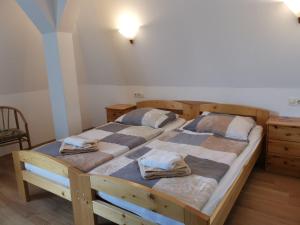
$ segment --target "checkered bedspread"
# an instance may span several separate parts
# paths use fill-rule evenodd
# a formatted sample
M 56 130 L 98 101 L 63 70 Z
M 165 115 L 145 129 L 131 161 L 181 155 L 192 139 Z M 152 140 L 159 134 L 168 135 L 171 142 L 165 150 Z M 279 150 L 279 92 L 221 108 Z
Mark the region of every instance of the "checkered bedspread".
M 150 127 L 142 126 L 134 126 L 126 125 L 118 123 L 109 123 L 104 125 L 80 134 L 79 136 L 91 139 L 95 139 L 100 140 L 99 145 L 98 143 L 99 151 L 95 152 L 79 154 L 69 155 L 63 155 L 59 153 L 59 149 L 61 145 L 61 141 L 57 141 L 43 146 L 33 150 L 42 153 L 56 157 L 65 161 L 69 163 L 75 167 L 85 172 L 87 172 L 100 165 L 140 145 L 141 145 L 157 136 L 164 131 L 161 129 L 155 129 Z
M 249 142 L 238 141 L 207 134 L 201 134 L 188 131 L 182 131 L 178 130 L 166 133 L 159 138 L 136 150 L 127 153 L 103 165 L 96 168 L 90 172 L 91 174 L 106 175 L 120 178 L 135 182 L 173 196 L 179 199 L 197 209 L 201 209 L 209 199 L 220 181 L 236 158 L 247 146 Z M 191 175 L 183 177 L 165 178 L 150 180 L 143 179 L 140 173 L 137 159 L 154 149 L 180 153 L 193 172 Z

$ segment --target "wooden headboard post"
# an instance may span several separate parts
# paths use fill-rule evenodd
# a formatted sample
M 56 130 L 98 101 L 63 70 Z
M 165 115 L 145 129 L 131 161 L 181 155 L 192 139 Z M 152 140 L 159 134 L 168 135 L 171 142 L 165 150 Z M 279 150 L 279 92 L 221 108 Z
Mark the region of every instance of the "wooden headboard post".
M 182 101 L 160 100 L 147 100 L 136 103 L 137 108 L 143 108 L 147 107 L 173 111 L 178 114 L 183 118 L 187 120 L 193 119 L 200 114 L 205 111 L 211 112 L 224 113 L 236 115 L 253 117 L 256 120 L 257 124 L 262 126 L 266 129 L 266 122 L 269 117 L 269 111 L 253 107 L 244 106 L 240 105 L 226 104 L 217 103 L 195 102 Z
M 192 119 L 196 117 L 199 110 L 198 109 L 199 106 L 197 105 L 189 104 L 177 101 L 165 100 L 148 100 L 146 101 L 137 102 L 136 104 L 137 108 L 145 108 L 147 107 L 160 109 L 164 110 L 168 110 L 174 112 L 178 114 L 183 118 L 187 120 L 188 120 Z

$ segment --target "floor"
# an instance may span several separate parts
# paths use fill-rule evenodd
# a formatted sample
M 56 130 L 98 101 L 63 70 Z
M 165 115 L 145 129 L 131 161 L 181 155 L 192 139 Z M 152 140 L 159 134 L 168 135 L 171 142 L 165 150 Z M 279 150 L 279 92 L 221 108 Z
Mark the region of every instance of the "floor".
M 288 177 L 267 173 L 260 169 L 255 169 L 251 175 L 228 219 L 225 225 L 300 225 L 300 179 Z M 12 160 L 10 156 L 0 157 L 0 225 L 72 225 L 72 212 L 70 203 L 51 194 L 42 191 L 36 188 L 32 188 L 31 192 L 35 197 L 30 203 L 24 203 L 20 201 L 17 195 L 16 186 L 12 164 Z

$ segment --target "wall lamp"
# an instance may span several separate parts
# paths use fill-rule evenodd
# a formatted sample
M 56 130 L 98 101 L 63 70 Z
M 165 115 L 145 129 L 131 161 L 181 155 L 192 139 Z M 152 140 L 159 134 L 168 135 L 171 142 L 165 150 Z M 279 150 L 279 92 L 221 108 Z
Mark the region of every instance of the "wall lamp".
M 300 0 L 283 0 L 283 1 L 287 6 L 298 18 L 298 22 L 300 23 Z
M 120 34 L 121 34 L 130 41 L 131 44 L 134 44 L 134 40 L 139 30 L 140 26 L 139 20 L 138 19 L 135 15 L 127 13 L 123 14 L 118 18 L 118 30 Z

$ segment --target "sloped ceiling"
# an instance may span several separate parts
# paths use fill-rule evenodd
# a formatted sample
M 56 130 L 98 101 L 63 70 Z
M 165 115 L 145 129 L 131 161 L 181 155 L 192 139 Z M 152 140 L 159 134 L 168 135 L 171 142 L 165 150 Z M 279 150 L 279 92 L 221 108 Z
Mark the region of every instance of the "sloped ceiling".
M 47 89 L 47 75 L 45 67 L 44 56 L 42 45 L 42 39 L 40 33 L 28 18 L 22 11 L 15 1 L 9 0 L 1 0 L 0 3 L 0 94 L 6 94 Z
M 121 84 L 155 86 L 161 85 L 180 86 L 213 86 L 236 87 L 300 87 L 299 65 L 300 53 L 300 27 L 295 17 L 282 2 L 271 0 L 247 0 L 207 1 L 191 0 L 187 1 L 179 0 L 148 0 L 144 1 L 136 0 L 90 0 L 81 2 L 81 12 L 78 24 L 80 43 L 87 74 L 87 82 L 91 84 Z M 143 25 L 136 39 L 135 45 L 131 46 L 115 29 L 115 20 L 121 12 L 130 10 L 138 14 Z
M 80 14 L 74 39 L 80 82 L 90 84 L 99 84 L 161 86 L 167 85 L 172 86 L 261 87 L 299 88 L 300 84 L 299 66 L 300 52 L 300 27 L 295 17 L 282 2 L 273 0 L 215 0 L 211 1 L 193 0 L 143 0 L 80 0 Z M 47 88 L 47 80 L 41 36 L 39 32 L 14 0 L 0 0 L 0 94 L 39 90 Z M 116 19 L 123 11 L 133 11 L 141 18 L 142 26 L 133 46 L 116 31 Z

